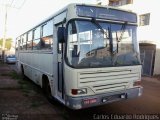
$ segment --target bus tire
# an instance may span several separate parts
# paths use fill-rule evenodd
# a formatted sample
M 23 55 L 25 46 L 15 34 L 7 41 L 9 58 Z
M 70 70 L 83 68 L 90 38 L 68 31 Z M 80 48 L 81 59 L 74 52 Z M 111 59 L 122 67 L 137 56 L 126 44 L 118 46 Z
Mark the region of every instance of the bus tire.
M 53 98 L 51 93 L 51 89 L 48 77 L 45 75 L 42 77 L 42 86 L 44 94 L 49 101 L 52 102 Z
M 24 69 L 22 64 L 21 66 L 21 73 L 22 79 L 25 79 L 26 77 L 24 73 Z

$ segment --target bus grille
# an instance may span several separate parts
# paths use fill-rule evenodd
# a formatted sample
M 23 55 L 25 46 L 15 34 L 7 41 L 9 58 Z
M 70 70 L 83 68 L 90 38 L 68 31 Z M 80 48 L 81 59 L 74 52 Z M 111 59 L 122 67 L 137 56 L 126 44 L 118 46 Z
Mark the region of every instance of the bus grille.
M 140 79 L 139 78 L 139 73 L 137 71 L 131 70 L 123 70 L 119 71 L 111 71 L 95 72 L 80 72 L 78 75 L 79 82 L 78 83 L 78 87 L 89 87 L 96 93 L 112 92 L 113 91 L 124 90 L 128 88 L 131 81 Z

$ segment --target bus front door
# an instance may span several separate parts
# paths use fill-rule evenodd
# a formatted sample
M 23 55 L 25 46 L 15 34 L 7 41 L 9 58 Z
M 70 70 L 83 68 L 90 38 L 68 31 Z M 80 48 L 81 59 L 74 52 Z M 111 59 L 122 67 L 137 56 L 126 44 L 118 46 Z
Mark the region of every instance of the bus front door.
M 63 61 L 64 57 L 63 59 L 64 54 L 63 53 L 64 43 L 58 43 L 58 86 L 59 98 L 60 96 L 63 100 L 64 96 L 64 78 L 63 65 Z

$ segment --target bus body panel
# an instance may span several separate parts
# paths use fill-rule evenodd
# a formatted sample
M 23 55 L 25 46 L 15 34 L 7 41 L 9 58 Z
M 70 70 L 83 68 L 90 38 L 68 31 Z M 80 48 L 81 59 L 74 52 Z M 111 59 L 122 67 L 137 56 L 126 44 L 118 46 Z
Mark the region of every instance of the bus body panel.
M 136 87 L 134 88 L 128 89 L 124 91 L 124 90 L 117 91 L 113 92 L 108 92 L 100 94 L 93 95 L 87 96 L 82 96 L 76 97 L 66 96 L 66 101 L 65 101 L 67 106 L 72 109 L 82 109 L 90 107 L 98 106 L 114 102 L 122 100 L 125 100 L 135 98 L 141 96 L 143 92 L 143 87 Z
M 71 89 L 74 89 L 87 88 L 88 91 L 87 94 L 81 95 L 80 96 L 92 95 L 97 94 L 108 92 L 118 91 L 128 89 L 133 88 L 133 83 L 136 81 L 141 80 L 141 65 L 137 66 L 132 66 L 114 67 L 97 68 L 83 69 L 75 69 L 71 68 L 66 65 L 65 68 L 65 79 L 66 83 L 70 83 L 68 86 L 67 84 L 66 93 L 69 96 L 75 97 L 75 96 L 71 94 Z M 78 96 L 80 95 L 75 95 Z M 74 73 L 74 77 L 73 75 Z M 76 79 L 78 80 L 75 80 Z
M 134 82 L 142 80 L 141 79 L 141 65 L 137 66 L 133 66 L 113 67 L 100 68 L 80 69 L 74 69 L 67 66 L 65 68 L 65 79 L 66 83 L 70 83 L 66 88 L 66 105 L 72 109 L 80 109 L 94 106 L 101 105 L 117 101 L 122 100 L 133 98 L 141 96 L 143 91 L 143 87 L 139 86 L 134 86 Z M 71 92 L 72 89 L 83 89 L 86 88 L 87 90 L 87 94 L 79 95 L 73 95 Z M 88 100 L 92 100 L 93 98 L 93 102 L 96 98 L 96 102 L 94 103 L 84 104 L 84 101 Z M 124 99 L 123 96 L 121 99 L 121 95 L 124 95 Z M 76 78 L 77 79 L 79 80 L 77 82 Z
M 42 76 L 45 75 L 47 76 L 50 82 L 51 82 L 51 80 L 53 85 L 53 80 L 55 75 L 53 69 L 55 67 L 51 67 L 51 65 L 54 66 L 53 59 L 54 59 L 53 54 L 50 50 L 50 52 L 45 52 L 47 51 L 43 52 L 42 51 L 40 52 L 36 51 L 32 52 L 34 51 L 30 52 L 27 52 L 29 53 L 23 52 L 19 52 L 19 58 L 18 63 L 20 67 L 19 68 L 19 72 L 21 68 L 21 66 L 23 66 L 24 72 L 25 75 L 34 82 L 42 87 Z M 54 89 L 53 87 L 52 89 Z

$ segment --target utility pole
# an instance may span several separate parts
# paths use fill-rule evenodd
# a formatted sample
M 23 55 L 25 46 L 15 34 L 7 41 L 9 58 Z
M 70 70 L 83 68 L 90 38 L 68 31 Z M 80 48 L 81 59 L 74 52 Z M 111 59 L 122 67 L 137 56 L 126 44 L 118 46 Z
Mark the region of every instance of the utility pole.
M 20 5 L 21 6 L 16 6 L 17 3 L 15 1 L 17 0 L 12 0 L 10 3 L 10 4 L 6 2 L 4 5 L 5 7 L 5 17 L 4 22 L 5 20 L 4 25 L 4 31 L 3 38 L 2 51 L 2 58 L 4 62 L 5 60 L 5 46 L 6 42 L 7 28 L 7 18 L 8 12 L 8 8 L 13 8 L 20 9 L 24 4 L 26 0 L 23 0 Z
M 7 26 L 7 11 L 8 7 L 9 6 L 5 5 L 5 18 L 4 22 L 5 20 L 4 25 L 4 33 L 3 38 L 2 51 L 2 58 L 5 62 L 5 46 L 6 40 Z

